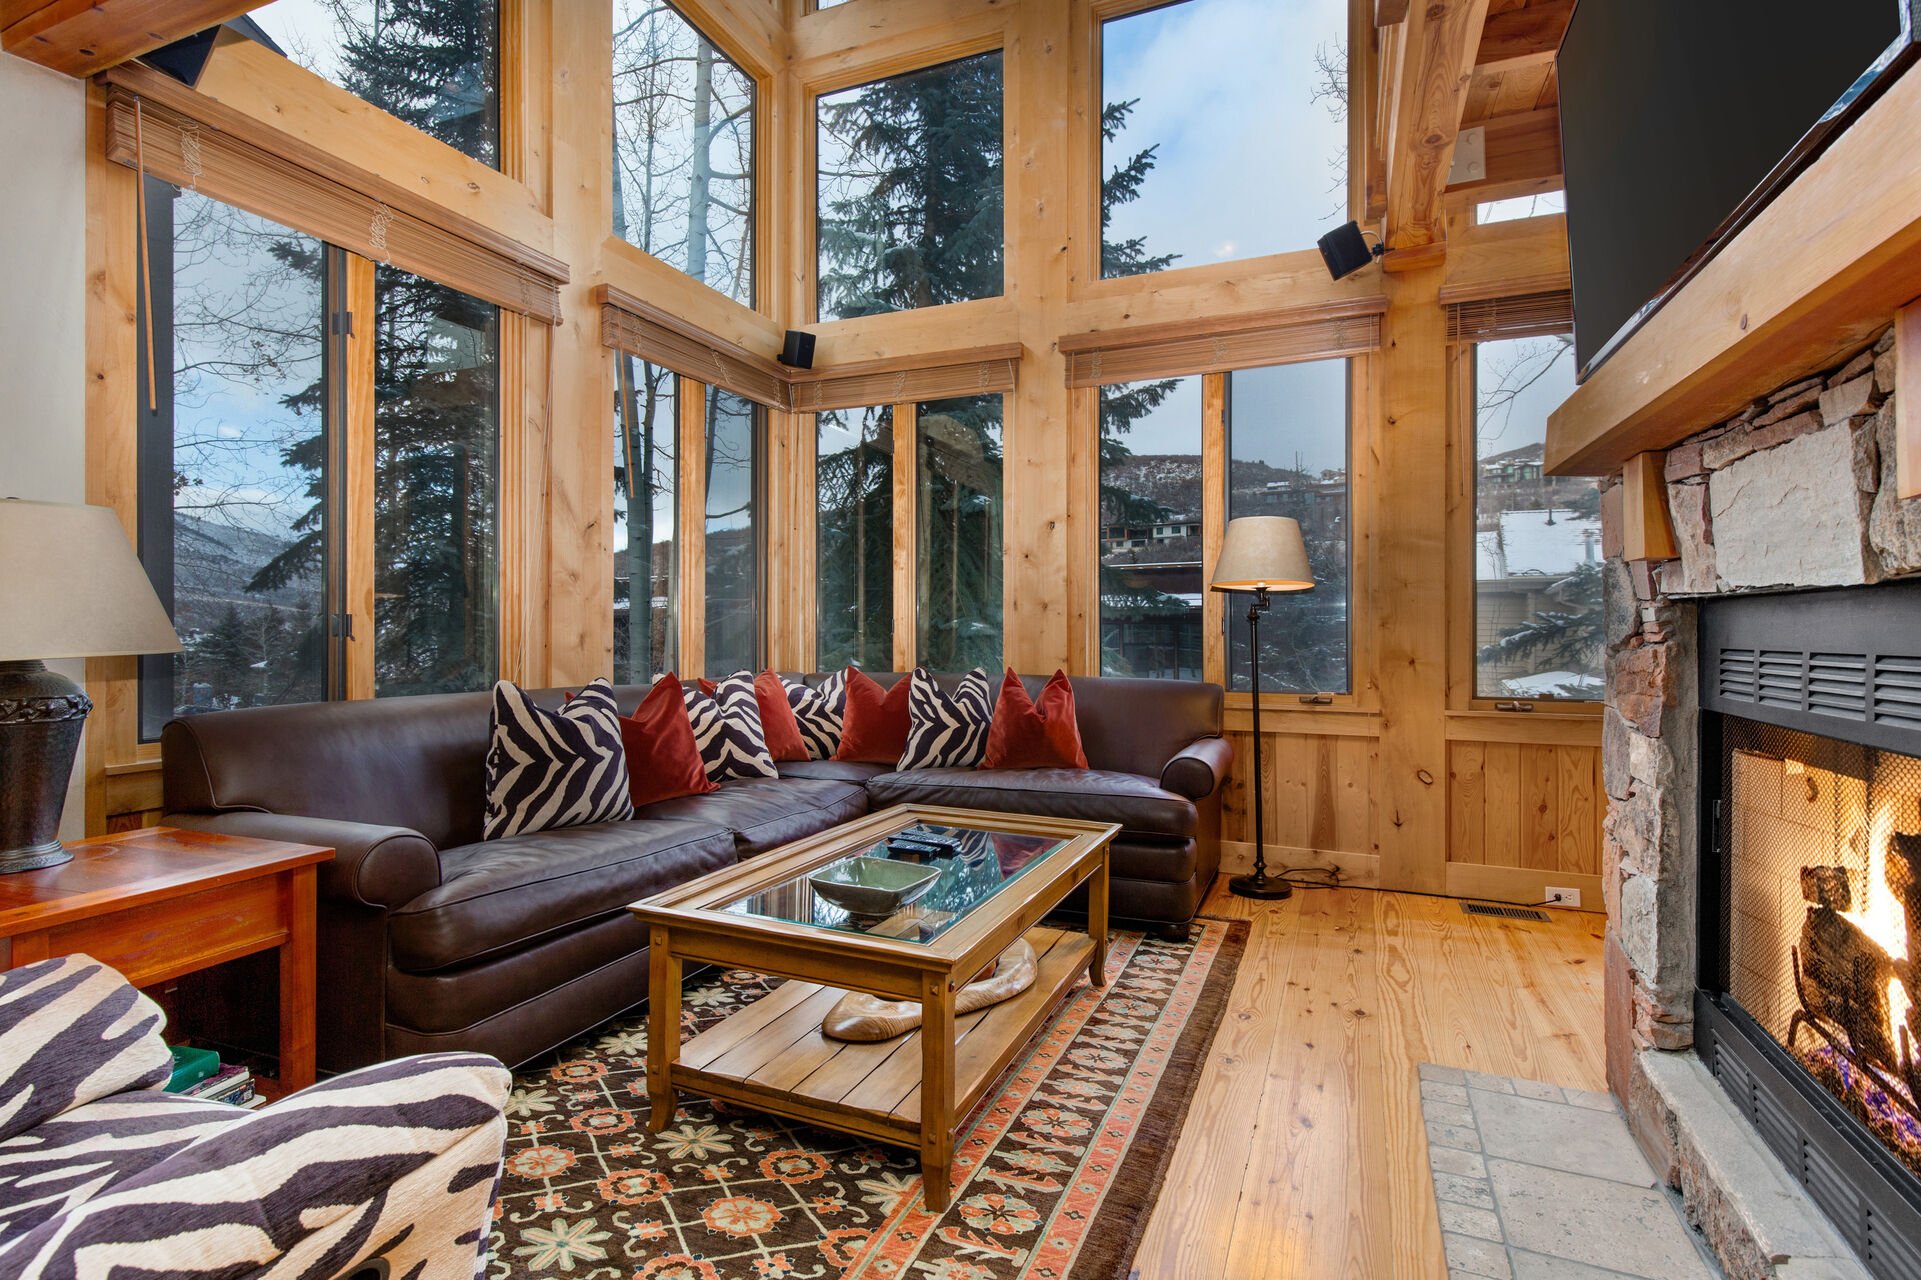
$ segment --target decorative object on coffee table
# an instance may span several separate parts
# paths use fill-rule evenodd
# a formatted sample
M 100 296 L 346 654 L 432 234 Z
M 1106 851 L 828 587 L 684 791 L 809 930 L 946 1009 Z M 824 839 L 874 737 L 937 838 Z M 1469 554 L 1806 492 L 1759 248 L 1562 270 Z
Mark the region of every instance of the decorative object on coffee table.
M 965 1116 L 1084 974 L 1095 987 L 1105 985 L 1110 846 L 1118 824 L 905 804 L 875 813 L 696 879 L 630 906 L 649 931 L 649 1030 L 646 1080 L 654 1133 L 673 1122 L 676 1088 L 919 1150 L 926 1206 L 937 1213 L 949 1204 L 956 1131 Z M 943 851 L 927 855 L 942 874 L 925 896 L 883 919 L 854 916 L 820 897 L 808 877 L 829 864 L 916 834 Z M 682 976 L 688 962 L 777 974 L 790 979 L 775 996 L 707 1033 L 680 1043 Z M 900 1044 L 847 1043 L 823 1035 L 820 1022 L 849 990 L 922 1005 L 923 1026 Z M 1023 936 L 1033 945 L 1037 971 L 1034 983 L 1015 997 L 962 1016 L 955 1007 L 959 990 Z M 1035 924 L 1083 884 L 1088 888 L 1086 932 Z
M 834 1006 L 822 1021 L 822 1033 L 832 1039 L 851 1042 L 878 1042 L 896 1037 L 920 1027 L 924 1013 L 919 1001 L 898 1001 L 859 992 L 848 992 Z M 999 956 L 991 971 L 963 986 L 955 997 L 955 1014 L 959 1016 L 1008 1000 L 1031 987 L 1038 973 L 1037 959 L 1032 946 L 1023 936 Z
M 1315 586 L 1299 524 L 1289 517 L 1252 516 L 1229 521 L 1209 589 L 1226 593 L 1252 593 L 1248 614 L 1253 752 L 1252 792 L 1256 856 L 1253 874 L 1231 878 L 1229 888 L 1236 896 L 1273 901 L 1291 896 L 1292 889 L 1283 878 L 1267 876 L 1264 851 L 1264 823 L 1262 779 L 1262 738 L 1260 722 L 1259 620 L 1270 608 L 1270 591 L 1294 592 L 1310 590 Z
M 0 499 L 0 662 L 0 780 L 0 875 L 56 865 L 72 857 L 57 837 L 80 732 L 93 704 L 78 684 L 45 668 L 44 659 L 179 652 L 181 644 L 114 512 L 103 507 Z

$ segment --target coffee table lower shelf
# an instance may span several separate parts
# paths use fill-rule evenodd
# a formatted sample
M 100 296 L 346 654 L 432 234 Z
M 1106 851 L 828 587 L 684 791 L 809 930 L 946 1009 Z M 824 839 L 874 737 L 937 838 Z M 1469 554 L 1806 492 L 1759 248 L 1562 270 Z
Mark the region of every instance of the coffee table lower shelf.
M 861 1044 L 834 1040 L 821 1033 L 821 1020 L 845 992 L 838 988 L 791 980 L 748 1007 L 681 1045 L 668 1074 L 673 1087 L 895 1144 L 923 1147 L 927 1129 L 942 1128 L 949 1139 L 983 1094 L 1061 1002 L 1063 996 L 1089 968 L 1096 943 L 1085 933 L 1036 926 L 1024 934 L 1038 956 L 1037 975 L 1032 987 L 1005 1002 L 956 1018 L 951 1097 L 923 1107 L 924 1052 L 919 1029 L 884 1042 Z M 945 1202 L 946 1170 L 925 1170 L 940 1190 L 929 1198 Z

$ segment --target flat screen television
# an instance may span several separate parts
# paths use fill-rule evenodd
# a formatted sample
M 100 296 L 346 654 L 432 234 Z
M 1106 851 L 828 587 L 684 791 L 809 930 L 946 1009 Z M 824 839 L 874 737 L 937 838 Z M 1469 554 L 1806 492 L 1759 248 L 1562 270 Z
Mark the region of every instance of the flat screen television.
M 1584 379 L 1914 59 L 1917 0 L 1578 0 L 1557 59 L 1577 365 Z

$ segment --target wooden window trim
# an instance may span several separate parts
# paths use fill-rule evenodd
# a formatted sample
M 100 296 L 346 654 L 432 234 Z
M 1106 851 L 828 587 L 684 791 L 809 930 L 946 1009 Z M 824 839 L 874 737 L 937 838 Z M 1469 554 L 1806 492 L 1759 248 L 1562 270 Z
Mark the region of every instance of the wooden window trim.
M 1013 394 L 1024 349 L 1018 342 L 849 363 L 807 370 L 786 370 L 791 408 L 798 413 L 870 406 L 879 403 L 917 403 L 976 395 Z
M 603 344 L 672 370 L 687 379 L 721 387 L 767 408 L 787 408 L 786 376 L 779 364 L 708 332 L 615 286 L 602 284 L 595 291 L 600 308 Z
M 1067 386 L 1077 388 L 1328 359 L 1359 357 L 1380 349 L 1381 319 L 1388 306 L 1384 296 L 1276 311 L 1253 313 L 1229 319 L 1203 319 L 1111 329 L 1062 336 L 1056 346 L 1065 359 Z
M 144 150 L 145 171 L 375 260 L 388 262 L 547 324 L 559 323 L 559 287 L 570 279 L 567 265 L 391 182 L 217 103 L 151 69 L 135 65 L 112 69 L 101 78 L 108 84 L 105 155 L 116 164 L 139 168 Z

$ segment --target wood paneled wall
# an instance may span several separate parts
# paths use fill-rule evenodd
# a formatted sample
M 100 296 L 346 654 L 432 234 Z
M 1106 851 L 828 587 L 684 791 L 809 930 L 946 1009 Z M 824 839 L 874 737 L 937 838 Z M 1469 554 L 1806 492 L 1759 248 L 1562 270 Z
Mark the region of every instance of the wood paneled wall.
M 1323 708 L 1264 703 L 1269 861 L 1339 865 L 1357 883 L 1525 899 L 1543 883 L 1579 885 L 1598 903 L 1598 718 L 1591 715 L 1502 716 L 1461 693 L 1473 534 L 1460 506 L 1466 476 L 1458 363 L 1445 343 L 1441 299 L 1502 293 L 1510 262 L 1515 293 L 1565 285 L 1565 235 L 1558 218 L 1493 229 L 1455 228 L 1437 265 L 1385 279 L 1375 268 L 1333 283 L 1314 249 L 1124 279 L 1098 277 L 1099 23 L 1160 0 L 853 0 L 818 13 L 758 0 L 682 0 L 678 6 L 760 83 L 758 307 L 739 306 L 611 236 L 611 62 L 607 7 L 568 0 L 503 0 L 503 169 L 485 171 L 293 65 L 242 45 L 217 49 L 204 82 L 223 105 L 324 151 L 362 158 L 463 215 L 565 262 L 559 325 L 518 325 L 503 386 L 513 398 L 504 491 L 503 675 L 538 684 L 581 683 L 611 666 L 612 361 L 601 341 L 596 288 L 610 284 L 762 356 L 774 356 L 785 327 L 814 328 L 823 365 L 1018 342 L 1018 385 L 1005 402 L 1006 661 L 1024 671 L 1094 671 L 1098 657 L 1097 393 L 1068 387 L 1059 338 L 1142 325 L 1210 325 L 1388 297 L 1381 351 L 1356 359 L 1352 416 L 1354 692 Z M 916 312 L 813 324 L 813 97 L 991 47 L 1006 52 L 1006 296 Z M 89 159 L 89 491 L 133 520 L 132 183 L 127 171 Z M 813 665 L 814 420 L 777 411 L 769 418 L 767 654 L 777 667 Z M 88 681 L 100 708 L 90 735 L 91 827 L 150 819 L 159 803 L 154 750 L 133 742 L 131 662 L 99 663 Z M 1244 694 L 1229 698 L 1238 763 L 1227 793 L 1225 862 L 1244 866 L 1252 857 L 1247 798 L 1253 764 Z M 1371 39 L 1370 0 L 1355 0 L 1350 40 Z M 1211 674 L 1220 674 L 1219 608 L 1209 603 Z

